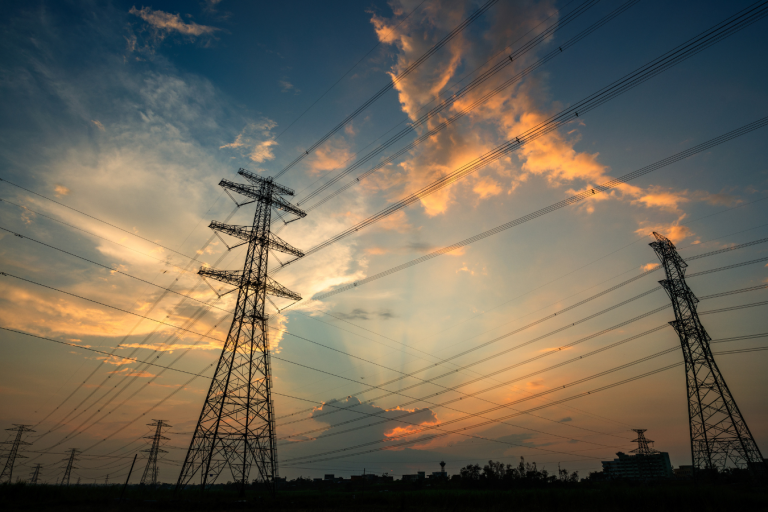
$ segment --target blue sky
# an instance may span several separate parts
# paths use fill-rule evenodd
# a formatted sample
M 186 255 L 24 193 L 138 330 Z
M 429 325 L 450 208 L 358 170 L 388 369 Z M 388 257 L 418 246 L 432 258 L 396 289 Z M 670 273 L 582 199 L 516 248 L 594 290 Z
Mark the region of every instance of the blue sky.
M 654 229 L 670 237 L 686 257 L 766 237 L 767 173 L 764 128 L 662 169 L 592 200 L 542 217 L 472 245 L 325 300 L 310 299 L 515 219 L 768 115 L 765 66 L 768 38 L 764 19 L 459 182 L 281 271 L 275 277 L 306 300 L 270 320 L 274 326 L 355 357 L 286 334 L 274 336 L 276 405 L 282 476 L 391 472 L 433 471 L 444 458 L 451 473 L 468 463 L 494 458 L 514 463 L 520 455 L 552 469 L 559 463 L 584 475 L 621 450 L 632 450 L 633 428 L 644 428 L 677 467 L 690 461 L 683 371 L 677 368 L 592 395 L 480 428 L 461 420 L 476 437 L 447 436 L 397 449 L 318 462 L 324 452 L 406 433 L 397 421 L 341 435 L 342 414 L 327 417 L 305 410 L 332 401 L 368 401 L 359 409 L 390 416 L 401 406 L 424 428 L 555 388 L 676 345 L 675 333 L 669 328 L 559 369 L 526 375 L 673 320 L 670 309 L 564 351 L 558 348 L 669 303 L 661 290 L 581 324 L 577 321 L 656 286 L 660 272 L 484 348 L 482 343 L 544 317 L 650 268 L 657 260 L 648 244 Z M 3 25 L 0 125 L 0 177 L 25 189 L 0 181 L 0 259 L 0 293 L 0 326 L 110 352 L 120 342 L 122 351 L 197 373 L 215 363 L 229 320 L 215 307 L 198 319 L 198 303 L 160 294 L 157 288 L 11 234 L 18 233 L 205 302 L 215 297 L 193 272 L 203 263 L 234 270 L 242 264 L 243 248 L 229 252 L 205 227 L 212 218 L 223 222 L 235 207 L 217 185 L 222 177 L 236 181 L 238 167 L 273 176 L 380 89 L 479 6 L 478 2 L 451 0 L 263 4 L 222 2 L 26 2 L 7 5 Z M 749 5 L 745 2 L 667 2 L 644 0 L 418 147 L 279 232 L 296 247 L 310 248 L 533 126 Z M 151 368 L 139 370 L 120 360 L 2 330 L 0 337 L 1 422 L 38 424 L 32 448 L 53 482 L 63 449 L 84 448 L 82 479 L 120 473 L 149 430 L 141 414 L 168 420 L 175 428 L 160 479 L 174 482 L 208 385 L 199 378 L 168 398 L 188 377 Z M 418 116 L 421 108 L 449 98 L 456 83 L 494 63 L 581 4 L 577 2 L 501 2 L 278 180 L 298 191 L 296 202 L 333 176 Z M 719 364 L 761 448 L 767 443 L 765 351 L 721 356 Z M 486 89 L 498 85 L 602 18 L 620 4 L 601 1 L 486 83 Z M 701 317 L 714 339 L 768 332 L 763 305 Z M 701 296 L 768 283 L 765 262 L 691 279 L 691 288 Z M 515 406 L 538 406 L 683 360 L 677 352 Z M 520 377 L 517 381 L 446 407 L 433 394 L 548 352 L 552 355 L 460 388 L 472 392 Z M 691 273 L 764 257 L 768 245 L 758 245 L 691 262 Z M 455 363 L 460 371 L 405 392 L 413 377 L 386 386 L 390 396 L 371 387 L 470 349 L 474 351 L 417 375 L 427 381 Z M 174 329 L 22 280 L 18 277 L 212 336 L 174 335 Z M 765 290 L 701 301 L 701 311 L 764 301 Z M 514 352 L 496 353 L 571 323 L 577 325 Z M 442 113 L 444 119 L 487 90 L 482 88 Z M 129 387 L 116 399 L 107 394 L 112 377 Z M 764 339 L 725 343 L 728 349 L 764 346 Z M 243 206 L 230 222 L 247 224 L 252 211 Z M 384 158 L 415 138 L 411 134 L 377 158 Z M 346 183 L 379 161 L 375 159 L 341 182 Z M 231 294 L 215 305 L 231 309 Z M 510 413 L 509 408 L 486 415 L 497 419 Z M 121 457 L 110 467 L 102 455 Z M 420 136 L 438 121 L 415 129 Z

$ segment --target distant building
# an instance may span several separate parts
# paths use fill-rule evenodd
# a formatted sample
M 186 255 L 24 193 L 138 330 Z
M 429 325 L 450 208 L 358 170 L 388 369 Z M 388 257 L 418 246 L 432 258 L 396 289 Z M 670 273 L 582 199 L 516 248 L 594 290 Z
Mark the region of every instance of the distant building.
M 418 474 L 402 475 L 401 480 L 404 481 L 411 481 L 422 480 L 426 479 L 426 474 L 424 471 L 420 471 L 416 473 Z
M 608 478 L 622 478 L 636 480 L 643 480 L 663 478 L 668 478 L 674 476 L 673 469 L 667 452 L 660 452 L 648 455 L 628 455 L 622 452 L 617 452 L 617 459 L 602 462 L 603 472 Z
M 324 480 L 334 480 L 334 474 L 325 474 L 324 476 Z
M 446 463 L 444 461 L 440 461 L 441 471 L 437 472 L 432 472 L 431 476 L 429 477 L 432 479 L 447 479 L 448 477 L 447 473 L 445 471 L 445 467 Z
M 693 465 L 682 465 L 675 469 L 674 470 L 674 476 L 677 478 L 693 478 Z
M 668 452 L 660 452 L 650 447 L 654 441 L 647 440 L 644 435 L 645 429 L 633 429 L 639 436 L 634 442 L 638 442 L 638 448 L 632 451 L 635 455 L 628 455 L 622 452 L 617 453 L 617 459 L 602 462 L 604 476 L 611 479 L 618 478 L 637 480 L 645 480 L 674 477 L 674 475 Z

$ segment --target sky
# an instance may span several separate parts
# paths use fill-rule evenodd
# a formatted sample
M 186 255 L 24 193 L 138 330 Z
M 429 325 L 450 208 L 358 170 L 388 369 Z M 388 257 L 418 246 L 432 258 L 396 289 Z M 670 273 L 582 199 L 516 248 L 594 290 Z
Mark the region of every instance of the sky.
M 711 2 L 640 0 L 575 43 L 572 39 L 610 14 L 621 2 L 501 0 L 416 66 L 410 67 L 482 5 L 472 0 L 419 0 L 250 3 L 227 0 L 146 2 L 33 1 L 5 3 L 0 51 L 0 324 L 0 426 L 32 425 L 18 475 L 41 463 L 43 481 L 60 479 L 67 450 L 82 450 L 75 475 L 84 482 L 124 477 L 135 452 L 144 461 L 154 418 L 169 423 L 159 479 L 175 483 L 229 325 L 235 298 L 224 284 L 200 281 L 198 267 L 240 270 L 246 252 L 231 239 L 213 237 L 208 222 L 251 223 L 253 206 L 238 207 L 218 185 L 221 178 L 243 183 L 237 169 L 247 169 L 297 190 L 292 200 L 309 214 L 296 222 L 273 224 L 281 239 L 308 251 L 557 114 L 750 5 L 747 1 Z M 664 271 L 653 272 L 560 314 L 561 310 L 654 268 L 653 230 L 671 238 L 684 258 L 767 238 L 768 176 L 764 127 L 579 202 L 368 283 L 364 280 L 696 146 L 768 115 L 766 20 L 761 20 L 481 168 L 272 274 L 304 300 L 280 312 L 268 304 L 281 477 L 435 472 L 443 459 L 450 474 L 471 463 L 533 461 L 552 472 L 559 465 L 584 476 L 633 446 L 633 428 L 643 428 L 676 467 L 691 463 L 684 373 L 682 359 L 680 349 L 637 361 L 678 346 L 671 307 L 667 295 L 657 287 Z M 703 322 L 713 340 L 767 333 L 768 266 L 764 260 L 691 278 Z M 760 448 L 768 451 L 767 351 L 717 355 L 717 362 Z M 690 274 L 768 257 L 768 244 L 759 243 L 690 262 Z M 713 343 L 714 352 L 766 347 L 765 337 Z M 479 86 L 457 97 L 453 93 L 496 65 Z M 347 117 L 394 80 L 394 85 L 346 123 Z M 423 123 L 420 116 L 443 103 L 446 107 Z M 751 287 L 754 291 L 705 298 Z M 550 26 L 559 30 L 536 40 Z

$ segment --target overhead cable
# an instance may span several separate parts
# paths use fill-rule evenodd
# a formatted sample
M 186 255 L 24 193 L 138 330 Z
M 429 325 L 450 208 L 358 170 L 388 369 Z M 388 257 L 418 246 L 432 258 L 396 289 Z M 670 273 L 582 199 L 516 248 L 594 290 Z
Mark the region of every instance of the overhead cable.
M 561 201 L 478 234 L 432 252 L 420 257 L 357 281 L 351 284 L 341 286 L 331 291 L 317 295 L 315 300 L 322 300 L 388 276 L 432 259 L 438 257 L 502 232 L 544 215 L 577 203 L 610 190 L 623 184 L 699 153 L 768 125 L 768 116 L 760 119 L 669 157 L 615 179 L 589 189 Z
M 487 0 L 484 4 L 422 55 L 394 77 L 380 90 L 313 144 L 275 175 L 275 179 L 280 177 L 320 146 L 371 105 L 417 68 L 424 62 L 480 17 L 499 0 Z
M 570 39 L 534 63 L 484 94 L 464 108 L 445 119 L 390 156 L 384 159 L 362 174 L 312 205 L 305 207 L 305 211 L 309 212 L 317 208 L 396 160 L 414 148 L 464 117 L 478 107 L 521 80 L 528 75 L 551 60 L 559 56 L 565 51 L 640 1 L 629 0 L 618 8 L 599 20 L 576 36 Z M 425 124 L 497 74 L 518 61 L 524 54 L 533 49 L 539 44 L 548 41 L 556 31 L 562 28 L 593 5 L 584 3 L 580 8 L 569 14 L 568 18 L 559 20 L 546 30 L 481 74 L 472 81 L 413 122 L 378 147 L 361 158 L 315 190 L 300 200 L 297 204 L 305 203 L 333 185 L 384 151 L 419 127 Z
M 603 104 L 674 66 L 738 31 L 745 28 L 768 15 L 768 2 L 762 1 L 747 8 L 732 16 L 639 68 L 512 139 L 405 197 L 366 219 L 305 251 L 305 257 L 315 253 L 379 221 L 437 191 L 498 160 L 528 143 L 541 137 L 574 120 Z M 586 197 L 597 194 L 596 188 L 581 193 Z M 622 178 L 602 185 L 610 187 L 612 183 L 623 183 Z M 287 262 L 281 268 L 298 260 L 298 258 Z M 766 123 L 768 119 L 764 118 L 761 122 Z

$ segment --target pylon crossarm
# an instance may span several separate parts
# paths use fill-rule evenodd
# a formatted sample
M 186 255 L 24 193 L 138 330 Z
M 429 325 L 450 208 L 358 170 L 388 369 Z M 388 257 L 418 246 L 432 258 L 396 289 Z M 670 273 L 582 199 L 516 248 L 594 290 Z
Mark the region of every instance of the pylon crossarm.
M 223 189 L 233 191 L 257 201 L 261 202 L 270 199 L 261 193 L 261 187 L 233 182 L 229 180 L 223 179 L 218 183 Z
M 265 178 L 257 175 L 245 169 L 241 168 L 238 172 L 239 175 L 245 177 L 249 181 L 255 185 L 259 185 L 265 182 L 270 182 L 273 192 L 282 195 L 294 196 L 294 190 L 274 182 L 271 177 Z
M 303 257 L 304 253 L 300 250 L 292 246 L 283 240 L 273 233 L 269 233 L 269 248 L 284 253 L 293 255 L 297 257 Z
M 286 201 L 280 196 L 274 195 L 272 198 L 272 206 L 274 207 L 295 215 L 300 218 L 306 217 L 306 212 L 294 206 L 290 203 Z
M 212 220 L 208 227 L 213 230 L 217 231 L 248 242 L 253 238 L 252 228 L 248 226 L 231 225 Z
M 266 203 L 271 203 L 272 207 L 278 208 L 302 218 L 306 216 L 306 212 L 294 206 L 280 197 L 280 195 L 273 193 L 264 194 L 261 186 L 253 185 L 248 185 L 237 183 L 224 179 L 218 184 L 226 190 L 231 190 L 259 202 Z
M 293 291 L 289 290 L 271 278 L 266 275 L 266 292 L 271 295 L 294 300 L 301 300 L 301 296 Z
M 208 277 L 234 286 L 240 286 L 242 281 L 242 271 L 228 271 L 209 268 L 201 268 L 198 272 L 198 274 L 204 277 Z

